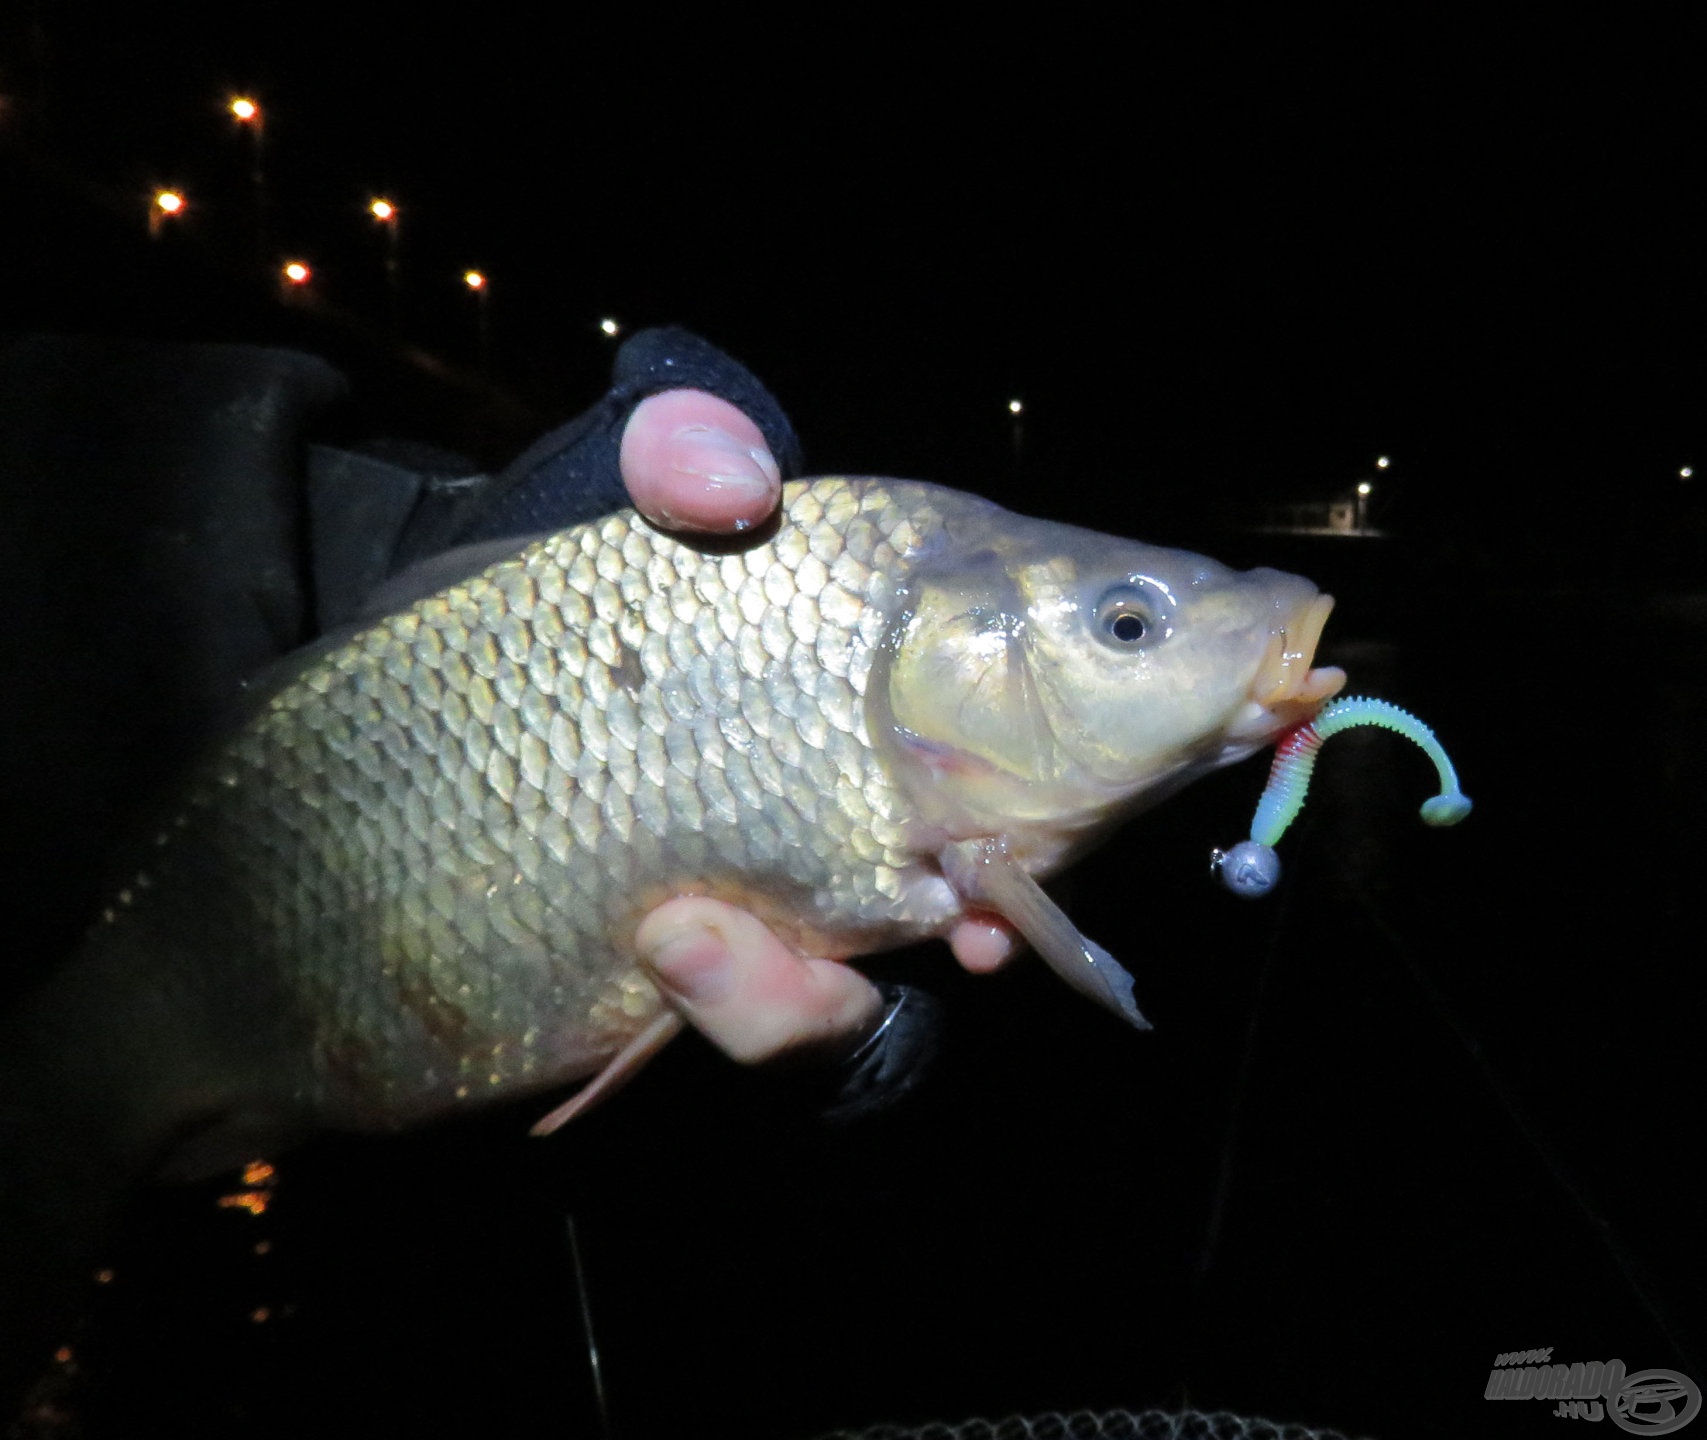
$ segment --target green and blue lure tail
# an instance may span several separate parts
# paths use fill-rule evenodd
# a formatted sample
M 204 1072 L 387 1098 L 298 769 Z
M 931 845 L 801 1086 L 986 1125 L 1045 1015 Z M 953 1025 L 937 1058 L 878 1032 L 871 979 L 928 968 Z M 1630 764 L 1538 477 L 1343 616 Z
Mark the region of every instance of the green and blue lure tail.
M 1403 709 L 1380 699 L 1345 696 L 1325 704 L 1313 719 L 1287 734 L 1278 744 L 1267 787 L 1259 800 L 1248 840 L 1212 855 L 1212 869 L 1227 889 L 1244 898 L 1259 898 L 1275 888 L 1281 870 L 1274 847 L 1303 807 L 1318 752 L 1325 741 L 1342 730 L 1373 724 L 1405 736 L 1422 748 L 1434 762 L 1441 782 L 1441 792 L 1422 803 L 1420 814 L 1425 824 L 1440 827 L 1455 825 L 1469 814 L 1473 803 L 1462 792 L 1455 769 L 1431 729 Z

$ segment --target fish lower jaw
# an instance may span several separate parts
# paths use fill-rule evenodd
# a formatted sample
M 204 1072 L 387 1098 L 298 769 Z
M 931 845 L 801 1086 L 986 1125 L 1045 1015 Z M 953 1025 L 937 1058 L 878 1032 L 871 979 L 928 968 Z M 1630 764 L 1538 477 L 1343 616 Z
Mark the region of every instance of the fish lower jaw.
M 1343 688 L 1347 680 L 1346 672 L 1339 666 L 1313 667 L 1280 691 L 1265 698 L 1264 703 L 1272 710 L 1290 707 L 1312 712 Z
M 1260 748 L 1272 742 L 1287 731 L 1312 718 L 1321 705 L 1344 687 L 1347 677 L 1344 670 L 1336 666 L 1314 667 L 1288 684 L 1272 688 L 1247 700 L 1239 714 L 1226 731 L 1226 742 L 1233 747 Z
M 1309 672 L 1303 690 L 1303 698 L 1309 702 L 1318 705 L 1342 690 L 1348 678 L 1345 670 L 1338 666 L 1312 667 Z

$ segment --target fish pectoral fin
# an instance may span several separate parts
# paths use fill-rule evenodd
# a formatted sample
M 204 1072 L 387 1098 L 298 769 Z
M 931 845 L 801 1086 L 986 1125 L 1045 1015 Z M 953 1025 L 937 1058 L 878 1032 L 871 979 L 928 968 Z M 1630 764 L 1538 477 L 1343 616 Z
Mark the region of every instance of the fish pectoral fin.
M 1005 836 L 952 843 L 939 857 L 945 875 L 963 897 L 992 909 L 1008 920 L 1053 970 L 1074 989 L 1142 1030 L 1153 1028 L 1134 1002 L 1134 979 L 1105 949 L 1078 931 L 1070 919 L 1011 854 Z
M 631 1040 L 582 1088 L 530 1128 L 530 1136 L 541 1137 L 548 1135 L 608 1098 L 625 1085 L 684 1028 L 684 1020 L 673 1011 L 666 1010 L 655 1018 Z

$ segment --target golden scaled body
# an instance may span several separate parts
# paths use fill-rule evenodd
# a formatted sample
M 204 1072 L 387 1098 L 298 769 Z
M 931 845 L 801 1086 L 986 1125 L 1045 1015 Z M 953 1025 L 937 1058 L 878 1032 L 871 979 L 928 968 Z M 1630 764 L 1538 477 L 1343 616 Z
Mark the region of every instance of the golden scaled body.
M 1012 514 L 976 497 L 916 482 L 828 479 L 787 485 L 776 528 L 752 543 L 688 545 L 624 512 L 553 536 L 304 655 L 194 773 L 82 947 L 0 1025 L 0 1363 L 36 1341 L 133 1184 L 148 1176 L 205 1177 L 324 1129 L 384 1130 L 598 1076 L 535 1132 L 614 1085 L 678 1024 L 637 961 L 636 924 L 667 896 L 697 892 L 742 904 L 803 952 L 836 959 L 946 933 L 969 908 L 1003 915 L 1070 986 L 1141 1027 L 1132 978 L 1037 886 L 1125 815 L 1268 743 L 1312 713 L 1344 676 L 1309 664 L 1329 602 L 1304 581 Z
M 548 539 L 479 576 L 384 620 L 320 659 L 271 699 L 204 775 L 126 913 L 113 922 L 192 935 L 276 1010 L 250 1019 L 252 1031 L 280 1021 L 294 1035 L 295 1105 L 339 1123 L 384 1124 L 593 1072 L 660 1007 L 656 990 L 637 967 L 628 941 L 644 911 L 675 892 L 719 894 L 752 908 L 807 952 L 842 956 L 939 929 L 955 909 L 909 847 L 904 802 L 869 742 L 862 697 L 897 575 L 938 521 L 926 494 L 829 482 L 791 491 L 786 522 L 769 544 L 722 554 L 692 549 L 624 512 Z
M 1004 912 L 1069 980 L 1141 1025 L 1127 976 L 1055 911 L 1030 877 L 1056 869 L 1114 817 L 1264 743 L 1333 686 L 1306 666 L 1328 602 L 1305 582 L 1013 515 L 974 497 L 911 481 L 821 480 L 787 486 L 779 526 L 762 544 L 694 547 L 623 512 L 549 538 L 314 655 L 204 767 L 140 873 L 85 949 L 83 994 L 126 992 L 126 1044 L 150 1079 L 132 1091 L 134 1108 L 228 1124 L 383 1128 L 593 1074 L 649 1023 L 663 1004 L 632 950 L 638 919 L 669 895 L 700 892 L 744 904 L 804 952 L 840 958 L 944 932 L 972 903 Z

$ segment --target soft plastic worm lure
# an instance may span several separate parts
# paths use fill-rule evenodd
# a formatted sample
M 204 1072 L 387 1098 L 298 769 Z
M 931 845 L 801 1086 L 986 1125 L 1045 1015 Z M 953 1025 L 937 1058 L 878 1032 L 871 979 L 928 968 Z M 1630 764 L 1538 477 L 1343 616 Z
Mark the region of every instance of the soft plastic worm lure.
M 1303 807 L 1317 753 L 1325 741 L 1342 730 L 1372 724 L 1406 736 L 1423 749 L 1436 764 L 1442 791 L 1424 802 L 1419 813 L 1425 824 L 1440 827 L 1456 824 L 1469 814 L 1473 803 L 1462 793 L 1454 767 L 1430 728 L 1398 706 L 1375 698 L 1343 697 L 1324 705 L 1313 719 L 1291 732 L 1278 744 L 1267 787 L 1260 798 L 1252 824 L 1250 838 L 1226 851 L 1213 851 L 1212 868 L 1228 889 L 1245 898 L 1257 898 L 1271 891 L 1280 876 L 1280 863 L 1273 847 Z

